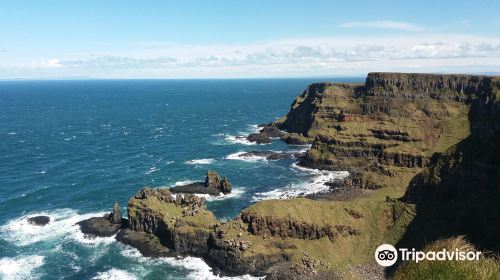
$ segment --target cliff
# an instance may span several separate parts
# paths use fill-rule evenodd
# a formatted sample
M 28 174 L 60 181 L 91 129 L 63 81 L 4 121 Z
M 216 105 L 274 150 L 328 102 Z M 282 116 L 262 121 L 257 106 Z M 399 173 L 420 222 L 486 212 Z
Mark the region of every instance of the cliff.
M 497 238 L 500 234 L 500 225 L 498 221 L 500 214 L 500 151 L 500 83 L 497 78 L 493 83 L 493 90 L 470 103 L 469 115 L 471 130 L 469 137 L 452 146 L 444 152 L 434 155 L 429 165 L 420 173 L 412 179 L 403 197 L 403 201 L 417 205 L 418 215 L 411 225 L 403 240 L 410 239 L 414 242 L 423 243 L 423 239 L 431 236 L 421 236 L 418 229 L 424 220 L 438 225 L 433 231 L 433 238 L 446 236 L 465 235 L 479 247 L 485 249 L 496 252 L 500 252 L 500 242 Z
M 319 83 L 310 85 L 292 104 L 290 113 L 272 124 L 289 133 L 282 138 L 301 139 L 312 143 L 312 147 L 301 161 L 301 165 L 314 168 L 334 170 L 349 170 L 353 175 L 350 179 L 359 187 L 372 189 L 390 185 L 391 179 L 405 173 L 415 173 L 428 165 L 431 157 L 435 153 L 440 153 L 469 136 L 471 129 L 482 129 L 479 121 L 471 125 L 470 109 L 472 104 L 490 99 L 494 96 L 495 78 L 486 76 L 414 74 L 398 73 L 369 73 L 364 85 L 329 83 Z

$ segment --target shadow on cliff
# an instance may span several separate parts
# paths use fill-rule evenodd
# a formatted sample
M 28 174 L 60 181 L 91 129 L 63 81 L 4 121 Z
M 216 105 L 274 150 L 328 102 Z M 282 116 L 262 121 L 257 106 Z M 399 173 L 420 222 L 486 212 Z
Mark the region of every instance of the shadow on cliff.
M 461 235 L 474 244 L 479 250 L 493 253 L 498 255 L 500 251 L 500 155 L 500 109 L 499 102 L 494 102 L 488 106 L 478 106 L 472 105 L 469 115 L 471 123 L 471 135 L 443 153 L 434 155 L 426 168 L 412 179 L 405 194 L 400 200 L 406 203 L 411 203 L 416 205 L 415 217 L 408 226 L 403 236 L 396 245 L 397 248 L 412 248 L 421 249 L 426 245 L 439 239 Z M 386 270 L 387 276 L 391 276 L 398 267 L 394 266 Z

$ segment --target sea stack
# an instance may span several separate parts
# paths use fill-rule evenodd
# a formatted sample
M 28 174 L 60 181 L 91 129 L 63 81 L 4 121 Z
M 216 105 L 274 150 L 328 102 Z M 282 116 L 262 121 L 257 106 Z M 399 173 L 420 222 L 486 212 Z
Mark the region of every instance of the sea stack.
M 205 188 L 214 188 L 218 189 L 222 193 L 227 194 L 231 192 L 232 188 L 232 186 L 225 175 L 221 180 L 221 177 L 214 171 L 207 171 L 207 173 L 205 181 Z
M 113 207 L 113 211 L 110 216 L 110 221 L 114 224 L 121 224 L 122 220 L 121 222 L 122 217 L 120 207 L 118 203 L 119 202 L 115 202 L 114 206 Z

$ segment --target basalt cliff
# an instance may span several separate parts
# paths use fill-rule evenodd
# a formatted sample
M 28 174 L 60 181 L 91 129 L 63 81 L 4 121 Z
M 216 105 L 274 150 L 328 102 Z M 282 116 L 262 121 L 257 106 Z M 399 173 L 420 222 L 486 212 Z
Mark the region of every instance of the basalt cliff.
M 384 269 L 374 262 L 373 253 L 380 244 L 387 243 L 407 247 L 424 248 L 452 247 L 458 242 L 434 240 L 462 235 L 478 248 L 499 253 L 500 177 L 500 78 L 487 76 L 389 73 L 369 73 L 364 84 L 318 83 L 310 85 L 293 103 L 287 115 L 262 127 L 259 133 L 250 135 L 248 140 L 265 144 L 277 137 L 290 144 L 311 144 L 305 155 L 300 155 L 299 165 L 312 168 L 349 171 L 349 177 L 341 181 L 330 182 L 330 192 L 289 199 L 260 201 L 243 210 L 234 220 L 221 222 L 206 208 L 204 199 L 173 189 L 142 189 L 128 201 L 128 219 L 119 226 L 113 225 L 113 214 L 100 219 L 117 230 L 117 240 L 138 248 L 144 255 L 157 256 L 191 255 L 201 257 L 218 273 L 226 275 L 267 275 L 267 279 L 380 279 L 391 277 L 398 279 L 410 279 L 408 270 Z M 487 278 L 498 276 L 498 263 L 493 260 L 492 273 L 482 275 Z

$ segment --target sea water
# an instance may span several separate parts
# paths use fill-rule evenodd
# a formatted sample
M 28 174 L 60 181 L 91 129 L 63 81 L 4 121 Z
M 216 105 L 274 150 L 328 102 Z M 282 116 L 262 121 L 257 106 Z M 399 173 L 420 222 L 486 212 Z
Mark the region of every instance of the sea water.
M 256 131 L 258 124 L 270 122 L 287 113 L 294 98 L 311 82 L 326 81 L 362 81 L 356 78 L 318 79 L 183 80 L 89 80 L 67 81 L 0 81 L 0 279 L 218 279 L 201 259 L 191 257 L 151 259 L 142 256 L 137 250 L 115 241 L 113 237 L 89 239 L 79 232 L 76 222 L 111 211 L 113 203 L 117 200 L 126 214 L 126 201 L 144 186 L 165 187 L 203 180 L 207 170 L 214 170 L 227 177 L 233 185 L 233 193 L 208 199 L 208 207 L 221 220 L 231 219 L 240 211 L 258 200 L 286 198 L 327 189 L 323 183 L 343 174 L 304 169 L 296 166 L 297 159 L 291 158 L 269 161 L 262 157 L 242 158 L 237 155 L 249 151 L 280 151 L 293 153 L 305 150 L 309 147 L 288 145 L 278 140 L 264 146 L 250 143 L 240 137 Z M 27 223 L 26 217 L 46 214 L 51 220 L 47 226 L 39 227 Z

